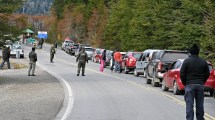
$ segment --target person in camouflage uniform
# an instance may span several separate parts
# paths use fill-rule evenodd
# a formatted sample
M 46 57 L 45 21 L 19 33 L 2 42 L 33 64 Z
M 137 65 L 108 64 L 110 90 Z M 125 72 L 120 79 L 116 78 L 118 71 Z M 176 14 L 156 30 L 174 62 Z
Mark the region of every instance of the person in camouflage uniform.
M 54 44 L 52 44 L 50 50 L 50 63 L 54 63 L 53 61 L 54 57 L 55 52 L 56 53 Z
M 3 67 L 5 62 L 7 62 L 8 69 L 10 69 L 10 59 L 9 61 L 10 55 L 10 47 L 7 47 L 3 49 L 2 54 L 3 55 L 2 64 L 0 65 L 0 69 L 2 69 L 2 67 Z
M 37 59 L 37 54 L 35 52 L 35 48 L 33 47 L 31 52 L 29 54 L 29 60 L 30 58 L 29 67 L 30 65 L 28 72 L 28 76 L 35 76 L 34 72 L 35 72 L 36 63 Z M 31 70 L 32 70 L 32 74 L 30 75 Z
M 85 76 L 84 72 L 85 74 L 85 67 L 86 61 L 88 64 L 88 57 L 86 51 L 85 53 L 85 48 L 82 48 L 78 55 L 77 54 L 76 62 L 78 62 L 78 66 L 77 75 L 78 77 L 80 73 L 80 69 L 82 68 L 82 76 Z

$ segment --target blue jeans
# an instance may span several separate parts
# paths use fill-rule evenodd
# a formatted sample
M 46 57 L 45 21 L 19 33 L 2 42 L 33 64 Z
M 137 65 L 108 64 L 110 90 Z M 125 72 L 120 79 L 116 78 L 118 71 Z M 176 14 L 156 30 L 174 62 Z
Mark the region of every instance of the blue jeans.
M 184 96 L 186 103 L 186 119 L 189 120 L 194 120 L 194 100 L 195 98 L 196 106 L 196 116 L 197 120 L 204 120 L 204 85 L 196 84 L 189 84 L 191 85 L 186 85 L 185 88 L 185 96 Z
M 115 62 L 115 72 L 119 71 L 120 73 L 120 63 L 116 61 Z

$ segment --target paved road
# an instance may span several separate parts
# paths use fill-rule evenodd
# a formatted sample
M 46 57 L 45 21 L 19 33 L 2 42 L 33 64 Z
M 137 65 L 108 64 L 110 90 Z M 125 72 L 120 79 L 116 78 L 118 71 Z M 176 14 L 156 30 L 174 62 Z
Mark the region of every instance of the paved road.
M 77 66 L 75 62 L 75 57 L 68 55 L 63 51 L 58 49 L 54 62 L 56 63 L 50 64 L 49 55 L 49 45 L 45 45 L 43 50 L 37 50 L 38 56 L 38 65 L 59 79 L 60 79 L 65 88 L 67 98 L 65 102 L 61 112 L 56 119 L 67 120 L 144 120 L 181 120 L 185 119 L 185 104 L 183 99 L 183 95 L 176 96 L 169 92 L 162 92 L 160 88 L 155 88 L 145 84 L 145 79 L 142 77 L 135 77 L 129 74 L 130 75 L 111 73 L 107 68 L 103 73 L 99 71 L 99 64 L 94 63 L 90 61 L 87 65 L 86 76 L 76 76 Z M 211 97 L 206 96 L 205 101 L 205 113 L 206 111 L 205 120 L 215 120 L 215 111 L 214 113 L 215 105 L 215 100 Z

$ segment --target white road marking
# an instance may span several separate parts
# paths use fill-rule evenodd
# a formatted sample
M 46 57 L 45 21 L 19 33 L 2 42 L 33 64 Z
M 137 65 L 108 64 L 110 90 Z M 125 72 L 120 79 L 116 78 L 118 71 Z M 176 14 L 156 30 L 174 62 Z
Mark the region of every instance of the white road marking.
M 73 92 L 72 91 L 71 87 L 67 81 L 55 73 L 49 70 L 45 67 L 38 63 L 37 62 L 37 66 L 46 71 L 50 74 L 55 77 L 59 80 L 60 80 L 61 83 L 65 86 L 64 88 L 68 93 L 68 97 L 65 95 L 64 102 L 65 102 L 65 99 L 68 99 L 68 102 L 64 103 L 66 104 L 67 105 L 62 107 L 66 107 L 65 113 L 64 111 L 64 110 L 65 109 L 60 109 L 62 110 L 58 113 L 58 114 L 62 112 L 61 111 L 63 112 L 64 112 L 63 114 L 64 115 L 57 115 L 57 119 L 56 117 L 57 120 L 59 116 L 60 120 L 66 120 L 71 112 L 73 108 L 74 100 Z

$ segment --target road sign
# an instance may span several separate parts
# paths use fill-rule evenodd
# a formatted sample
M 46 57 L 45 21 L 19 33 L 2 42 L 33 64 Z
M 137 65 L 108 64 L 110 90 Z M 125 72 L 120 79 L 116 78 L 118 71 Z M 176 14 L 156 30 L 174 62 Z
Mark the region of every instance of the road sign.
M 47 31 L 38 31 L 38 38 L 42 38 L 47 39 L 48 36 Z

